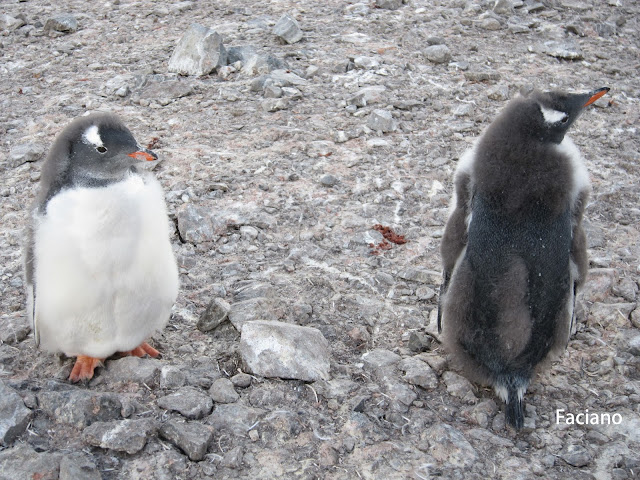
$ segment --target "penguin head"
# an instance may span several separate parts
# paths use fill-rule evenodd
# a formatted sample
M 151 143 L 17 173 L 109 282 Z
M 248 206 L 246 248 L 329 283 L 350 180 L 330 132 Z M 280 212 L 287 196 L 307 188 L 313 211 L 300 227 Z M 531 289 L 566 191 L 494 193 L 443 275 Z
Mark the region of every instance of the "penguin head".
M 567 131 L 583 110 L 609 91 L 609 88 L 604 87 L 585 94 L 570 94 L 562 92 L 535 92 L 530 98 L 534 107 L 532 131 L 542 142 L 561 143 Z

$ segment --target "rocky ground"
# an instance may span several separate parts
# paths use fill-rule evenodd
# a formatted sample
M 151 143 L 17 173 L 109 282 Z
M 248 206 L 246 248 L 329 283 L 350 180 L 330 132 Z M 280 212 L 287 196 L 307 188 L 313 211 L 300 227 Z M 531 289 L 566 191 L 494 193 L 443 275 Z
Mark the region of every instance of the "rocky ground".
M 640 316 L 638 308 L 640 109 L 640 5 L 635 0 L 550 0 L 540 1 L 422 0 L 255 2 L 240 0 L 211 2 L 6 0 L 0 8 L 0 172 L 0 290 L 0 478 L 7 479 L 404 478 L 628 479 L 640 477 Z M 491 390 L 470 383 L 449 368 L 434 325 L 440 274 L 439 250 L 457 159 L 511 97 L 532 88 L 584 91 L 606 86 L 613 89 L 574 125 L 571 135 L 585 156 L 594 191 L 585 215 L 592 269 L 579 304 L 579 323 L 563 357 L 538 376 L 528 391 L 525 428 L 519 434 L 505 427 L 501 403 Z M 181 291 L 167 327 L 150 341 L 162 352 L 162 359 L 113 358 L 84 386 L 66 382 L 73 360 L 37 351 L 25 316 L 21 252 L 27 205 L 34 196 L 44 155 L 57 133 L 74 117 L 94 110 L 116 111 L 143 144 L 149 144 L 163 159 L 154 171 L 165 189 L 170 216 L 177 226 L 171 238 L 181 271 Z M 178 75 L 168 70 L 176 44 L 193 22 L 215 29 L 228 55 L 210 75 Z M 580 425 L 557 421 L 557 412 L 610 414 L 617 423 Z M 264 337 L 283 343 L 284 360 L 272 355 L 255 363 L 250 355 Z M 407 243 L 386 241 L 377 225 L 390 228 Z M 287 13 L 289 31 L 276 36 L 273 26 Z

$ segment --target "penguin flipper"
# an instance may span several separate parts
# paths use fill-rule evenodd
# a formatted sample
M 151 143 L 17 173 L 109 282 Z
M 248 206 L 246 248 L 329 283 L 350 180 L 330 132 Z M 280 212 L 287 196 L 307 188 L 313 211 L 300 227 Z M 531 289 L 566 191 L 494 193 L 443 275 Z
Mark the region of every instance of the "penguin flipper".
M 35 274 L 34 249 L 34 238 L 33 225 L 31 222 L 26 229 L 26 240 L 23 249 L 23 263 L 26 289 L 27 303 L 26 307 L 27 311 L 27 316 L 31 323 L 36 347 L 40 345 L 40 338 L 36 313 L 36 290 L 34 278 Z

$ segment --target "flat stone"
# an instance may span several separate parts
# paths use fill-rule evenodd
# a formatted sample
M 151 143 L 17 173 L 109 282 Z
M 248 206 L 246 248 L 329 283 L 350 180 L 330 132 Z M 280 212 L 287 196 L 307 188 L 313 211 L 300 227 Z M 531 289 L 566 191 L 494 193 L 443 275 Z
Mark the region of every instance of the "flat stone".
M 541 52 L 553 57 L 565 60 L 581 60 L 585 58 L 580 48 L 575 44 L 571 42 L 564 42 L 551 41 L 543 43 L 540 48 Z
M 403 379 L 410 384 L 418 386 L 428 391 L 436 389 L 438 386 L 438 381 L 437 376 L 431 367 L 426 362 L 414 357 L 403 359 L 398 365 L 399 369 L 405 373 Z
M 354 105 L 357 107 L 364 107 L 371 104 L 383 102 L 384 97 L 383 93 L 386 91 L 386 87 L 382 85 L 373 86 L 365 87 L 359 90 L 351 97 L 347 101 L 347 105 Z
M 397 123 L 394 119 L 390 111 L 381 109 L 377 109 L 372 111 L 368 118 L 367 122 L 367 126 L 373 130 L 385 133 L 386 132 L 391 132 L 397 130 Z
M 187 386 L 182 388 L 178 391 L 158 399 L 156 404 L 161 408 L 176 411 L 188 419 L 198 419 L 202 418 L 210 413 L 213 407 L 213 402 L 209 395 L 196 388 Z
M 374 370 L 394 365 L 401 361 L 401 357 L 397 354 L 388 350 L 378 348 L 363 354 L 362 359 L 364 363 L 365 369 Z
M 207 418 L 206 423 L 214 427 L 216 432 L 227 432 L 238 436 L 245 437 L 247 433 L 265 414 L 265 410 L 246 406 L 239 404 L 221 404 L 216 406 L 212 414 Z
M 376 245 L 384 241 L 384 237 L 379 231 L 375 230 L 369 230 L 357 233 L 351 238 L 350 243 L 357 245 Z
M 251 282 L 235 290 L 234 295 L 234 302 L 241 302 L 260 298 L 271 299 L 275 298 L 277 294 L 276 289 L 270 283 L 262 282 Z
M 494 13 L 501 15 L 508 15 L 513 14 L 515 10 L 513 4 L 511 0 L 496 0 L 492 9 Z
M 42 145 L 30 142 L 16 145 L 17 146 L 12 147 L 9 153 L 9 165 L 14 168 L 28 162 L 34 162 L 39 160 L 44 157 L 45 149 Z
M 573 466 L 578 468 L 587 466 L 591 461 L 591 456 L 585 447 L 578 445 L 568 445 L 559 455 L 564 461 Z
M 120 451 L 132 454 L 136 453 L 143 449 L 147 442 L 149 436 L 154 435 L 157 429 L 157 425 L 156 420 L 145 418 L 146 419 L 129 420 L 129 419 L 106 422 L 96 422 L 85 428 L 82 433 L 83 439 L 92 445 L 111 450 Z
M 200 317 L 197 323 L 197 328 L 204 333 L 215 329 L 228 318 L 231 307 L 224 299 L 218 298 L 213 298 Z
M 474 387 L 468 380 L 455 372 L 447 371 L 442 376 L 443 381 L 445 382 L 448 394 L 461 399 L 468 403 L 473 403 L 477 400 L 474 394 Z
M 629 340 L 628 346 L 628 350 L 631 354 L 636 356 L 640 356 L 640 334 L 636 335 Z
M 374 6 L 377 8 L 391 10 L 396 10 L 402 7 L 406 0 L 374 0 Z
M 159 375 L 162 365 L 162 361 L 154 358 L 142 358 L 134 356 L 127 356 L 119 359 L 108 361 L 106 364 L 106 370 L 104 375 L 111 381 L 116 382 L 133 382 L 150 386 L 154 385 L 158 383 Z
M 289 44 L 296 43 L 302 39 L 303 35 L 302 31 L 296 19 L 287 14 L 284 14 L 275 25 L 273 29 L 273 34 Z
M 207 242 L 214 242 L 224 234 L 227 230 L 227 225 L 220 217 L 212 215 L 210 209 L 198 206 L 188 203 L 181 206 L 177 211 L 178 229 L 182 240 L 195 244 L 199 244 Z
M 78 29 L 78 23 L 76 17 L 70 14 L 61 14 L 47 19 L 44 26 L 44 32 L 55 31 L 65 33 L 75 33 Z
M 0 14 L 0 29 L 5 30 L 13 31 L 25 25 L 26 23 L 24 19 L 20 18 L 16 18 L 10 15 L 6 14 Z
M 501 78 L 499 72 L 492 70 L 480 70 L 476 71 L 474 70 L 464 71 L 464 76 L 466 80 L 476 82 L 486 82 L 497 81 Z
M 430 447 L 428 451 L 438 462 L 457 468 L 469 468 L 479 460 L 479 456 L 476 451 L 460 431 L 453 427 L 446 424 L 438 424 L 429 428 L 420 435 L 420 441 L 427 441 Z
M 57 423 L 64 423 L 72 425 L 78 428 L 82 428 L 97 421 L 106 421 L 121 418 L 122 403 L 118 395 L 113 393 L 100 393 L 76 389 L 57 391 L 43 390 L 37 394 L 39 408 Z
M 102 476 L 96 465 L 88 454 L 80 452 L 75 452 L 62 457 L 60 461 L 59 480 L 101 480 Z
M 214 30 L 195 23 L 193 23 L 180 39 L 169 61 L 168 71 L 184 75 L 189 75 L 200 76 L 209 74 L 217 68 L 227 64 L 227 53 L 222 41 L 222 37 Z
M 448 63 L 452 58 L 450 50 L 446 45 L 439 44 L 437 45 L 430 45 L 424 49 L 424 53 L 426 57 L 430 62 L 438 64 Z
M 425 284 L 434 285 L 439 285 L 442 280 L 442 276 L 440 272 L 431 270 L 425 268 L 419 267 L 410 267 L 404 270 L 403 270 L 398 273 L 398 277 L 404 280 L 416 282 Z
M 260 320 L 277 320 L 277 316 L 273 310 L 273 305 L 271 299 L 264 297 L 253 298 L 239 302 L 236 302 L 231 305 L 231 309 L 228 316 L 229 320 L 237 330 L 241 332 L 245 324 L 248 322 Z
M 241 372 L 231 377 L 231 381 L 234 386 L 240 388 L 246 388 L 250 386 L 252 381 L 251 375 Z
M 239 399 L 239 395 L 235 390 L 233 382 L 229 379 L 225 378 L 220 378 L 215 380 L 209 390 L 209 394 L 215 403 L 231 403 L 235 402 Z
M 182 370 L 187 367 L 180 367 L 173 365 L 166 365 L 161 368 L 160 374 L 160 388 L 167 389 L 174 389 L 179 388 L 185 385 L 186 381 L 186 376 Z
M 590 323 L 597 323 L 607 328 L 614 329 L 618 327 L 624 327 L 629 326 L 630 322 L 629 318 L 632 311 L 637 307 L 636 303 L 608 303 L 594 302 L 589 308 L 588 316 L 587 318 Z
M 213 438 L 214 430 L 211 426 L 203 424 L 199 422 L 181 422 L 175 419 L 170 419 L 159 428 L 159 435 L 169 441 L 181 450 L 193 461 L 199 461 L 204 459 L 209 445 Z
M 5 446 L 11 445 L 17 438 L 23 434 L 27 427 L 32 416 L 31 410 L 26 407 L 22 399 L 14 389 L 10 387 L 0 380 L 0 445 Z
M 361 69 L 371 69 L 376 68 L 380 66 L 380 62 L 377 58 L 373 57 L 365 56 L 356 56 L 353 60 L 355 67 Z
M 327 379 L 329 375 L 329 358 L 330 354 L 328 343 L 320 331 L 311 327 L 305 327 L 274 321 L 259 321 L 246 322 L 242 329 L 240 344 L 240 351 L 243 361 L 251 373 L 266 377 L 275 377 L 313 381 L 321 379 Z

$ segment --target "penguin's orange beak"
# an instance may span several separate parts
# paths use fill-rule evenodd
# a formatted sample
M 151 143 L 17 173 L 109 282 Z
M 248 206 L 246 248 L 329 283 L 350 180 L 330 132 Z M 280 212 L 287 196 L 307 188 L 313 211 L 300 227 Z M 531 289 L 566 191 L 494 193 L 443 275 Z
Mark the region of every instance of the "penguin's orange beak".
M 152 152 L 149 150 L 141 150 L 127 155 L 138 160 L 145 161 L 152 161 L 157 160 L 157 155 L 156 155 Z
M 583 108 L 588 106 L 590 105 L 606 94 L 610 89 L 608 87 L 604 87 L 604 88 L 599 89 L 592 92 L 589 94 L 591 95 L 587 102 L 583 105 Z

